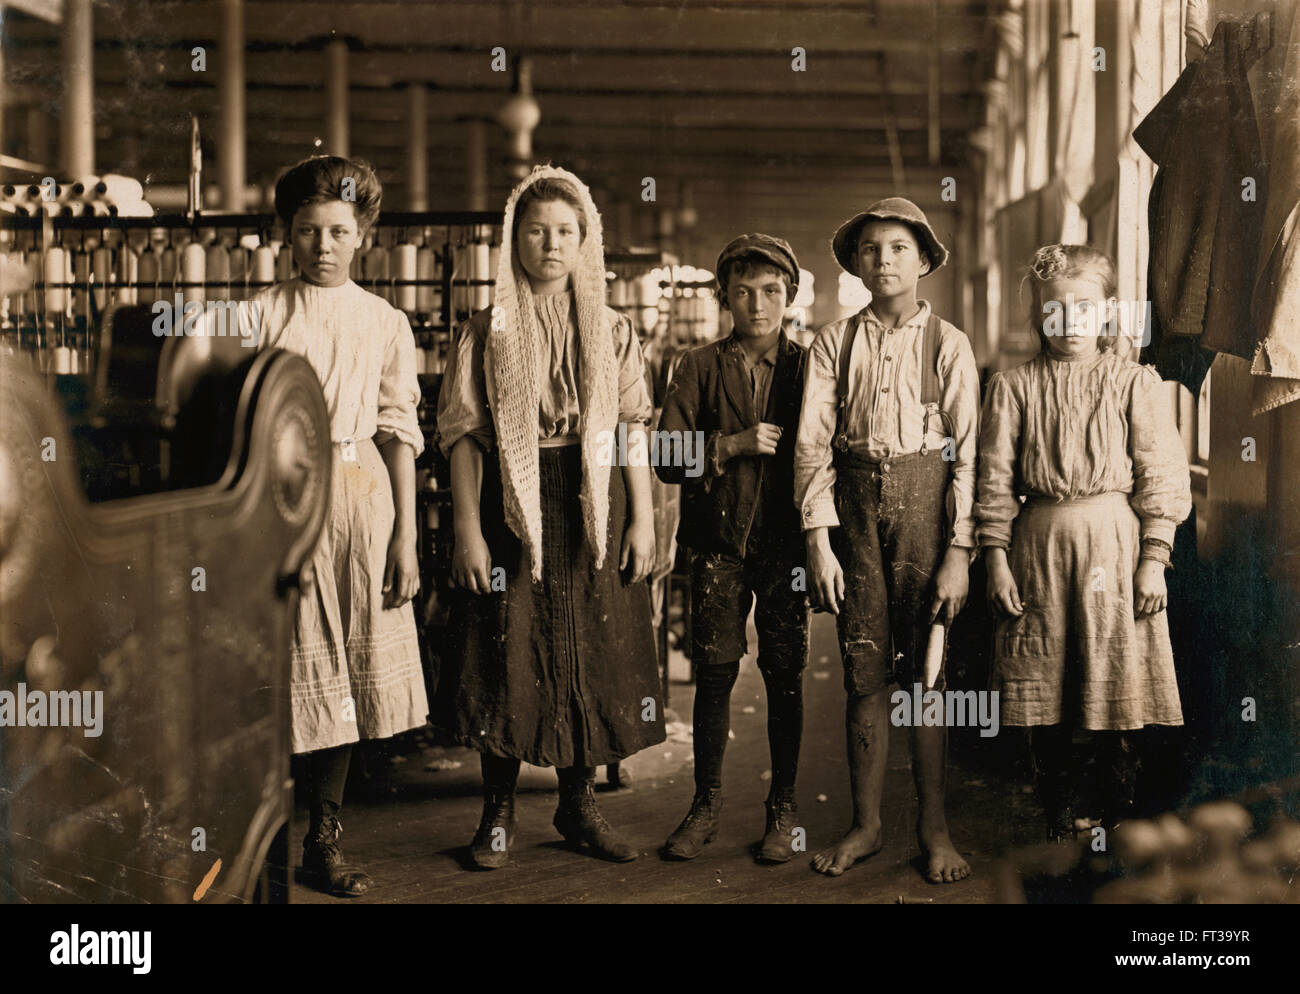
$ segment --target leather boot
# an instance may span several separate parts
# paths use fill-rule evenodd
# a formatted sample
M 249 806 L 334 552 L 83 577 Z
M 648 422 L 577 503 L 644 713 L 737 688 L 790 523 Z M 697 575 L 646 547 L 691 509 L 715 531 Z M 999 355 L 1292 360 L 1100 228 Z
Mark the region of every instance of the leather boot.
M 477 869 L 490 870 L 501 868 L 508 864 L 509 848 L 513 843 L 516 825 L 515 808 L 515 793 L 514 789 L 494 788 L 485 788 L 483 809 L 479 825 L 470 845 L 470 860 Z
M 360 896 L 367 892 L 373 882 L 365 872 L 348 867 L 338 841 L 342 833 L 342 825 L 334 814 L 323 814 L 310 828 L 304 841 L 303 862 L 304 875 L 310 883 L 333 896 L 346 897 Z
M 797 826 L 797 807 L 792 791 L 769 799 L 766 803 L 766 828 L 758 856 L 759 860 L 766 863 L 783 863 L 789 861 L 794 855 L 794 831 Z
M 577 847 L 586 844 L 598 858 L 618 862 L 628 862 L 636 859 L 639 854 L 638 849 L 623 839 L 608 823 L 599 811 L 594 793 L 594 770 L 574 768 L 560 771 L 560 802 L 553 820 L 554 826 L 570 845 Z
M 696 791 L 689 812 L 677 828 L 666 841 L 663 852 L 665 858 L 676 860 L 690 860 L 700 855 L 704 846 L 716 839 L 722 805 L 722 792 L 719 786 Z

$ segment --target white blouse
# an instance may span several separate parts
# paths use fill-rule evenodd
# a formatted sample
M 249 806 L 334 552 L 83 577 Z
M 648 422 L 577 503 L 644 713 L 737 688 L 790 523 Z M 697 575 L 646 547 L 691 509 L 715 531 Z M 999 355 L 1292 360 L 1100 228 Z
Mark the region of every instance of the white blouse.
M 416 411 L 421 394 L 416 371 L 415 341 L 406 315 L 381 298 L 349 281 L 338 287 L 324 288 L 296 278 L 263 290 L 240 305 L 241 328 L 257 323 L 257 348 L 280 348 L 303 355 L 317 372 L 330 418 L 332 441 L 373 439 L 379 445 L 395 438 L 411 446 L 418 457 L 425 446 Z

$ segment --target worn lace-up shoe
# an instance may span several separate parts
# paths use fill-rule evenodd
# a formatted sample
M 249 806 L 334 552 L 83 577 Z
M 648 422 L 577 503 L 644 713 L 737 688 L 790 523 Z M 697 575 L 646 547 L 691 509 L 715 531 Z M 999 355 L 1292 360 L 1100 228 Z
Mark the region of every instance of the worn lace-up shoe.
M 688 860 L 696 858 L 702 852 L 704 845 L 714 841 L 717 835 L 722 804 L 721 788 L 713 788 L 695 794 L 689 813 L 666 841 L 663 852 L 665 858 L 676 860 Z
M 308 834 L 304 841 L 303 864 L 304 875 L 311 884 L 334 896 L 343 897 L 354 897 L 363 895 L 370 889 L 372 881 L 367 873 L 347 866 L 339 841 L 342 833 L 341 823 L 334 815 L 326 815 Z
M 516 825 L 515 808 L 515 795 L 513 791 L 505 792 L 487 791 L 485 795 L 483 811 L 479 825 L 470 845 L 470 859 L 476 868 L 486 870 L 498 869 L 507 865 L 509 858 L 509 848 L 513 843 Z
M 597 805 L 593 790 L 594 777 L 589 777 L 575 785 L 562 786 L 560 803 L 553 820 L 554 826 L 571 846 L 588 846 L 593 854 L 603 859 L 616 862 L 627 862 L 636 860 L 640 850 L 622 838 L 604 818 Z
M 794 855 L 794 831 L 797 827 L 797 808 L 793 798 L 771 801 L 766 804 L 766 828 L 758 856 L 759 860 L 766 863 L 783 863 L 789 861 Z

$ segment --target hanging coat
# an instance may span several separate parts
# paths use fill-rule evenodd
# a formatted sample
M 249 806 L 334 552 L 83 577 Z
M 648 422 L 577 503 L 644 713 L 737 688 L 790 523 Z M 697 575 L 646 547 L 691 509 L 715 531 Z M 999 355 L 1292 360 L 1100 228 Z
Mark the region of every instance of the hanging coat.
M 1254 312 L 1259 341 L 1250 372 L 1255 375 L 1251 412 L 1257 415 L 1300 398 L 1300 5 L 1296 5 L 1283 60 L 1282 89 L 1273 113 L 1270 165 L 1271 173 L 1259 262 L 1259 274 L 1254 293 Z
M 1163 378 L 1182 381 L 1195 395 L 1216 351 L 1251 359 L 1257 343 L 1250 310 L 1266 199 L 1265 169 L 1250 88 L 1243 27 L 1226 21 L 1219 23 L 1210 46 L 1200 60 L 1190 65 L 1132 134 L 1136 142 L 1159 166 L 1149 197 L 1149 291 L 1153 312 L 1152 338 L 1142 361 L 1153 361 Z

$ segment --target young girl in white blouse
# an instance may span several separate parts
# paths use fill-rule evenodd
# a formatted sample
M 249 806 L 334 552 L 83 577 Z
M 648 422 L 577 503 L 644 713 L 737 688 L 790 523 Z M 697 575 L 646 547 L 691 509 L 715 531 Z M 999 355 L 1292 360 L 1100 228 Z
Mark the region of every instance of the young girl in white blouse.
M 1165 580 L 1175 529 L 1190 514 L 1190 481 L 1186 457 L 1161 380 L 1153 369 L 1130 361 L 1111 348 L 1115 326 L 1103 324 L 1117 288 L 1112 260 L 1086 245 L 1051 245 L 1037 250 L 1028 278 L 1033 292 L 1033 320 L 1044 349 L 1024 365 L 991 377 L 981 420 L 976 508 L 977 537 L 987 562 L 989 599 L 1001 618 L 995 638 L 993 689 L 1000 691 L 1001 723 L 1030 727 L 1031 751 L 1049 839 L 1059 840 L 1073 833 L 1069 793 L 1077 772 L 1070 761 L 1075 728 L 1092 731 L 1103 769 L 1103 824 L 1115 825 L 1131 809 L 1137 757 L 1130 732 L 1151 725 L 1183 724 L 1167 621 Z
M 296 164 L 276 183 L 275 206 L 301 276 L 266 289 L 241 305 L 241 320 L 256 324 L 258 348 L 283 348 L 303 355 L 315 369 L 324 393 L 334 443 L 330 508 L 312 563 L 314 582 L 300 599 L 294 635 L 291 690 L 293 752 L 304 754 L 311 823 L 304 843 L 303 870 L 309 881 L 337 896 L 358 896 L 370 887 L 370 877 L 346 865 L 338 840 L 342 830 L 338 818 L 353 742 L 394 735 L 426 723 L 427 703 L 411 598 L 418 588 L 414 504 L 414 459 L 424 448 L 416 410 L 420 398 L 413 335 L 405 314 L 348 279 L 350 261 L 379 215 L 382 188 L 366 162 L 321 155 Z

